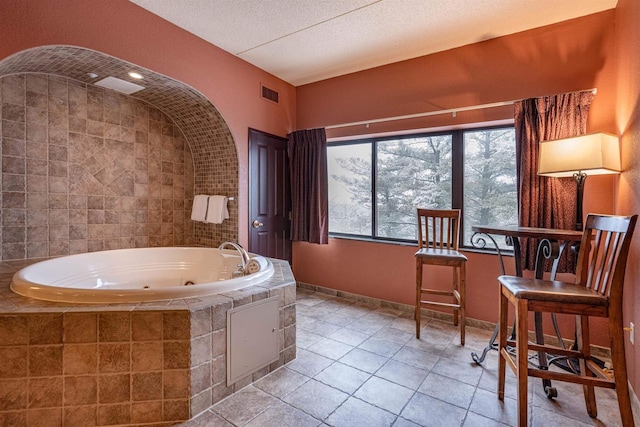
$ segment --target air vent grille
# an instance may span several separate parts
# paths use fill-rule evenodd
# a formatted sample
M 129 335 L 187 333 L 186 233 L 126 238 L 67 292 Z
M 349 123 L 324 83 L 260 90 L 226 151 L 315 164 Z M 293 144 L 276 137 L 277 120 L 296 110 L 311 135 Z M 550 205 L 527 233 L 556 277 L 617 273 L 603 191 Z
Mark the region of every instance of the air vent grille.
M 265 99 L 275 103 L 279 103 L 279 94 L 278 92 L 263 85 L 261 87 L 261 97 Z

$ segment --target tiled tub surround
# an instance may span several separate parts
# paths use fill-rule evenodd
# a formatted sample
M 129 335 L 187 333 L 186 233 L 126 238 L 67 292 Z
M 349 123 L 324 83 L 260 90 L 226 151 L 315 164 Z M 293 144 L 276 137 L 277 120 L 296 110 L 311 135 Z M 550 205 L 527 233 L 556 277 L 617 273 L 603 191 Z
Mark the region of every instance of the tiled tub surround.
M 86 84 L 90 84 L 97 80 L 87 76 L 88 70 L 102 76 L 112 76 L 135 82 L 127 73 L 134 69 L 144 74 L 143 86 L 146 88 L 130 96 L 166 113 L 180 129 L 188 142 L 193 156 L 194 168 L 195 194 L 220 194 L 228 196 L 238 196 L 239 165 L 237 149 L 231 132 L 219 111 L 208 99 L 195 89 L 181 82 L 155 72 L 106 54 L 77 46 L 49 45 L 24 50 L 0 61 L 0 77 L 23 73 L 49 74 L 64 77 Z M 221 224 L 196 223 L 194 227 L 195 244 L 213 247 L 225 241 L 238 241 L 238 203 L 229 203 L 230 218 Z
M 121 248 L 182 245 L 193 235 L 193 223 L 189 220 L 194 178 L 191 152 L 180 130 L 167 115 L 147 104 L 131 97 L 73 80 L 49 75 L 21 74 L 0 78 L 0 98 L 2 173 L 1 207 L 2 213 L 1 254 L 3 260 L 27 259 Z
M 87 305 L 56 303 L 33 300 L 12 293 L 9 288 L 12 274 L 26 265 L 28 261 L 0 263 L 0 426 L 54 426 L 129 425 L 172 425 L 205 411 L 214 403 L 242 388 L 295 358 L 296 350 L 295 282 L 288 263 L 274 259 L 275 275 L 262 285 L 209 297 L 122 305 Z M 274 296 L 280 298 L 280 360 L 227 388 L 226 382 L 226 313 L 229 309 Z

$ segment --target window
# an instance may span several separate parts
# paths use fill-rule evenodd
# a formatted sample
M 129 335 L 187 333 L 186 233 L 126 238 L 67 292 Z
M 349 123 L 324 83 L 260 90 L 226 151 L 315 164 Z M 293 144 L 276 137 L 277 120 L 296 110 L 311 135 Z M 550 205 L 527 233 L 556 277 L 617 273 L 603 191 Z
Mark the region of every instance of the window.
M 359 235 L 369 235 L 371 231 L 372 217 L 371 218 L 372 197 L 371 193 L 372 185 L 371 173 L 372 169 L 371 155 L 371 143 L 356 143 L 352 144 L 328 147 L 329 205 L 329 232 Z
M 357 236 L 383 240 L 415 241 L 417 236 L 415 207 L 443 209 L 458 208 L 462 209 L 461 245 L 470 246 L 472 224 L 494 224 L 517 225 L 517 215 L 515 149 L 515 136 L 513 127 L 453 131 L 444 133 L 409 135 L 400 137 L 368 139 L 330 144 L 328 148 L 329 200 L 329 230 L 332 235 Z M 501 247 L 506 247 L 503 241 L 496 240 Z

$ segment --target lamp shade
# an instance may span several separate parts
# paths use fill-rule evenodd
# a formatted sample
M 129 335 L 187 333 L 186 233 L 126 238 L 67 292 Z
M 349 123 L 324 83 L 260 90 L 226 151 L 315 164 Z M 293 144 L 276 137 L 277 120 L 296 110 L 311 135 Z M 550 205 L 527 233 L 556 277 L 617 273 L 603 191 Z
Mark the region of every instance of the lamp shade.
M 620 173 L 621 167 L 619 141 L 617 136 L 605 133 L 592 133 L 563 139 L 540 142 L 539 147 L 539 160 L 538 175 L 554 177 L 571 177 L 576 172 L 582 172 L 590 175 L 611 174 Z

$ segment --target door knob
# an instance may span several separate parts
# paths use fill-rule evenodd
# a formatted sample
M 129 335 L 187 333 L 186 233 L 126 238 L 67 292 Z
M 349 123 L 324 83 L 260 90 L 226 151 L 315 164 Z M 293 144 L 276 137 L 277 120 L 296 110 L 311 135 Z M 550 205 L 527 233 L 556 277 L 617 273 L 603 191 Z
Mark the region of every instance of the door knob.
M 252 222 L 252 225 L 254 228 L 258 228 L 264 225 L 262 224 L 264 223 L 258 222 L 260 221 L 256 219 Z

